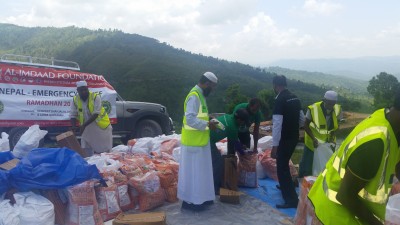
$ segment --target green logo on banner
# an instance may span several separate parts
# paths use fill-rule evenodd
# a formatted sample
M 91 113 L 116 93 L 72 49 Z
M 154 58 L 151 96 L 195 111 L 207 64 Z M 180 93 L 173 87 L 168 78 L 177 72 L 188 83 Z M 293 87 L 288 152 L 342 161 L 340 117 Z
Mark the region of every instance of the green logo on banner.
M 108 101 L 102 101 L 102 105 L 107 113 L 108 114 L 110 114 L 111 110 L 112 107 L 110 102 Z
M 4 110 L 4 105 L 0 100 L 0 115 Z

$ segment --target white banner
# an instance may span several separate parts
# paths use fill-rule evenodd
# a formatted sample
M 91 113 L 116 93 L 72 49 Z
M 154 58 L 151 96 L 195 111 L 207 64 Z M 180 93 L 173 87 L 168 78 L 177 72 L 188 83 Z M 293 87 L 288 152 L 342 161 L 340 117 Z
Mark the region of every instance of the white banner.
M 117 93 L 107 81 L 102 76 L 66 70 L 57 70 L 50 68 L 39 68 L 5 64 L 0 63 L 0 126 L 6 127 L 15 126 L 29 126 L 33 124 L 38 124 L 41 126 L 70 126 L 70 120 L 69 115 L 73 102 L 73 98 L 77 93 L 75 82 L 82 80 L 86 80 L 90 91 L 100 93 L 103 105 L 108 113 L 112 123 L 116 123 L 116 108 L 115 108 Z

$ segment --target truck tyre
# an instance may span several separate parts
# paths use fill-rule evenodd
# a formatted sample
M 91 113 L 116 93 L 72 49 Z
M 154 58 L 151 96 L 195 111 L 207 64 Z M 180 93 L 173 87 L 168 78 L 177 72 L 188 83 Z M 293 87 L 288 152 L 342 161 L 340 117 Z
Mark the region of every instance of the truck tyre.
M 155 137 L 159 135 L 162 135 L 162 129 L 160 125 L 155 121 L 150 119 L 147 119 L 139 121 L 135 130 L 135 136 L 136 138 L 149 137 Z
M 10 149 L 12 150 L 17 143 L 21 137 L 28 129 L 28 127 L 15 127 L 11 129 L 10 129 L 9 133 L 9 137 Z M 44 139 L 42 139 L 39 143 L 39 147 L 43 147 L 44 143 Z

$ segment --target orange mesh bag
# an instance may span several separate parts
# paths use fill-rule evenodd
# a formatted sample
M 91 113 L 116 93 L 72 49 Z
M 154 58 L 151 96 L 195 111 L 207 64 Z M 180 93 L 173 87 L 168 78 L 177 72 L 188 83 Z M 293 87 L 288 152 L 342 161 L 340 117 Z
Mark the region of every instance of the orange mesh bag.
M 271 158 L 271 149 L 266 149 L 268 150 L 265 150 L 264 154 L 258 156 L 260 162 L 263 168 L 265 173 L 268 177 L 273 179 L 276 181 L 278 181 L 277 170 L 276 159 Z M 298 176 L 298 172 L 291 160 L 289 160 L 289 167 L 292 178 L 296 178 Z
M 174 148 L 179 146 L 179 141 L 176 139 L 173 139 L 169 140 L 162 142 L 160 148 L 160 152 L 165 153 L 169 153 L 167 154 L 172 155 L 173 151 Z
M 299 197 L 299 201 L 295 217 L 294 219 L 295 225 L 306 225 L 307 223 L 307 215 L 311 215 L 308 202 L 309 201 L 307 196 L 312 186 L 315 181 L 316 177 L 308 176 L 303 178 L 301 183 Z M 314 210 L 312 209 L 311 209 L 312 212 Z M 308 218 L 309 220 L 311 217 Z
M 124 175 L 126 175 L 128 179 L 135 176 L 142 176 L 143 174 L 142 170 L 139 167 L 135 165 L 130 161 L 123 160 L 122 162 L 121 160 L 122 165 L 120 169 Z
M 102 218 L 98 209 L 98 206 L 96 198 L 94 186 L 95 182 L 93 181 L 87 181 L 80 184 L 67 188 L 68 195 L 67 220 L 67 225 L 80 225 L 85 224 L 104 225 Z
M 165 193 L 165 195 L 166 201 L 173 203 L 178 201 L 177 194 L 177 183 L 175 183 L 175 184 L 169 187 L 164 189 Z
M 116 184 L 118 192 L 119 200 L 119 205 L 122 211 L 127 211 L 135 208 L 135 203 L 133 199 L 131 197 L 129 193 L 128 181 L 127 180 L 125 181 L 117 182 Z
M 258 180 L 256 172 L 257 155 L 255 154 L 238 154 L 239 158 L 238 169 L 238 177 L 239 175 L 238 184 L 239 186 L 250 187 L 258 187 Z
M 178 177 L 177 173 L 178 173 L 179 166 L 176 162 L 167 160 L 153 160 L 158 175 L 160 179 L 160 183 L 161 187 L 165 190 L 165 195 L 166 201 L 171 202 L 176 202 L 178 201 L 177 194 L 177 187 Z
M 103 220 L 103 221 L 107 221 L 115 218 L 118 214 L 122 212 L 119 206 L 119 200 L 118 189 L 116 185 L 112 184 L 107 187 L 98 187 L 94 190 L 96 190 L 96 198 L 98 203 L 98 207 Z
M 165 195 L 164 191 L 161 187 L 159 178 L 156 171 L 151 171 L 140 177 L 133 177 L 129 179 L 129 183 L 139 194 L 139 209 L 142 211 L 146 211 L 154 208 L 163 204 L 165 200 Z

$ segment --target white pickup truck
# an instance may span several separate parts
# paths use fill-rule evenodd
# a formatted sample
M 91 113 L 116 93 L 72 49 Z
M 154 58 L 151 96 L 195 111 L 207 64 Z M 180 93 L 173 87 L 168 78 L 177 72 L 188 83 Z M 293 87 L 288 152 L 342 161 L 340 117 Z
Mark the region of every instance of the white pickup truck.
M 173 130 L 173 125 L 165 106 L 155 103 L 128 101 L 123 100 L 109 83 L 100 75 L 80 72 L 80 67 L 76 62 L 8 54 L 0 56 L 0 132 L 8 132 L 11 148 L 15 145 L 23 133 L 33 124 L 38 124 L 40 128 L 48 131 L 46 138 L 54 140 L 55 136 L 68 130 L 70 126 L 69 114 L 73 96 L 77 94 L 75 83 L 80 80 L 86 80 L 91 91 L 101 93 L 103 104 L 109 115 L 113 127 L 113 134 L 115 138 L 121 138 L 124 142 L 131 138 L 152 137 L 163 134 L 171 134 Z

